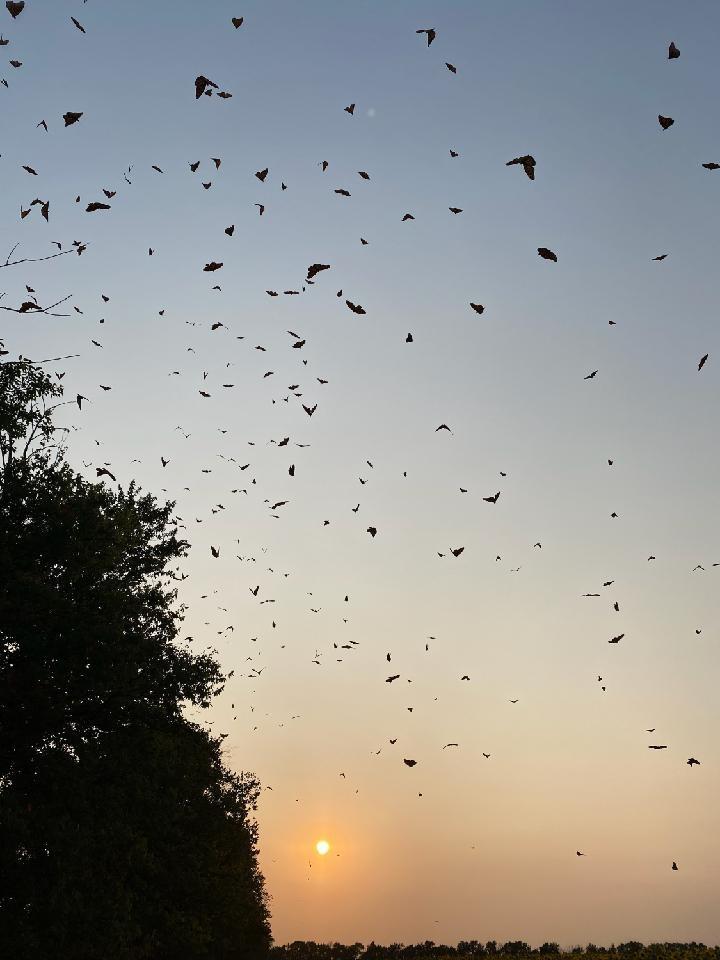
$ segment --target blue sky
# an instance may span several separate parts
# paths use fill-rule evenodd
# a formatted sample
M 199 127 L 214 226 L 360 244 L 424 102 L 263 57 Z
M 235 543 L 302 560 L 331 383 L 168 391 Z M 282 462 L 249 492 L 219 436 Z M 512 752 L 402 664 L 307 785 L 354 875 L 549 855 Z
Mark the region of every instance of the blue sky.
M 716 69 L 720 11 L 710 2 L 289 3 L 29 2 L 18 21 L 0 10 L 6 56 L 24 64 L 4 67 L 1 212 L 5 244 L 27 257 L 51 253 L 51 241 L 88 243 L 85 254 L 0 270 L 5 305 L 20 303 L 28 283 L 44 305 L 72 293 L 67 319 L 3 313 L 0 334 L 9 350 L 38 358 L 72 353 L 64 385 L 90 398 L 82 413 L 66 407 L 72 460 L 92 477 L 97 463 L 174 499 L 192 545 L 182 597 L 197 645 L 215 644 L 235 676 L 212 716 L 238 769 L 254 768 L 266 786 L 259 815 L 276 939 L 514 939 L 607 942 L 624 938 L 719 940 L 711 889 L 718 883 L 716 702 L 718 537 L 717 210 L 720 175 L 700 165 L 720 158 Z M 332 264 L 302 295 L 270 298 L 265 290 L 300 289 L 309 263 Z M 230 100 L 193 97 L 198 73 L 234 93 Z M 36 196 L 51 201 L 50 222 L 18 215 Z M 505 162 L 527 152 L 537 159 L 535 182 Z M 661 756 L 647 750 L 646 728 L 655 726 L 670 748 Z M 83 212 L 105 189 L 117 191 L 110 212 Z M 321 834 L 333 844 L 332 856 L 307 866 Z M 84 112 L 78 125 L 62 127 L 67 110 Z M 539 245 L 556 251 L 558 264 L 537 257 Z M 430 49 L 415 29 L 438 30 Z M 682 50 L 680 60 L 666 60 L 670 39 Z M 344 299 L 364 305 L 364 317 L 349 312 Z M 307 340 L 297 351 L 288 329 Z M 462 545 L 460 558 L 436 555 Z M 676 120 L 662 132 L 657 114 Z

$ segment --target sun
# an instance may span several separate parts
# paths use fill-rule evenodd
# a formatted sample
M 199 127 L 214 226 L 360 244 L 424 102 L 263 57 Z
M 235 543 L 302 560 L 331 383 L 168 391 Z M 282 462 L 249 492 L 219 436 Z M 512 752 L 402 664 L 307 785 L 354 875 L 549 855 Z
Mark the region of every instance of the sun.
M 316 843 L 315 848 L 319 855 L 324 856 L 328 853 L 330 849 L 330 845 L 328 841 L 324 840 L 320 840 Z

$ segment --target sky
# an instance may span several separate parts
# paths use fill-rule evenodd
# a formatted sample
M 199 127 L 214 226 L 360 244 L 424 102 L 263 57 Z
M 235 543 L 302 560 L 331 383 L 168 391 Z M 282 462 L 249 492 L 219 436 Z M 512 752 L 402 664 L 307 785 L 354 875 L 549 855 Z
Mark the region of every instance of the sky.
M 183 632 L 198 650 L 214 647 L 232 679 L 206 719 L 227 735 L 227 763 L 260 777 L 260 859 L 270 895 L 274 940 L 401 941 L 479 939 L 611 943 L 627 939 L 720 942 L 716 895 L 720 880 L 718 642 L 720 449 L 714 439 L 720 398 L 717 243 L 720 173 L 700 166 L 720 159 L 720 105 L 716 93 L 720 8 L 708 0 L 359 2 L 30 0 L 16 21 L 0 8 L 2 101 L 0 214 L 5 256 L 40 258 L 81 240 L 85 253 L 0 269 L 0 305 L 19 306 L 31 286 L 42 307 L 72 295 L 52 316 L 1 312 L 0 337 L 13 357 L 79 356 L 45 365 L 88 402 L 60 410 L 74 466 L 94 480 L 97 465 L 172 501 L 191 547 L 179 598 L 188 607 Z M 198 74 L 233 94 L 194 99 Z M 508 160 L 528 154 L 536 159 L 534 182 Z M 51 201 L 48 224 L 37 206 L 20 218 L 35 197 Z M 313 262 L 331 265 L 308 285 L 304 277 Z M 85 213 L 91 201 L 109 202 L 111 210 Z M 553 249 L 557 263 L 539 258 L 537 247 Z M 417 28 L 438 31 L 431 47 Z M 65 129 L 66 111 L 84 113 Z M 658 113 L 676 121 L 663 132 Z M 682 56 L 667 60 L 671 39 Z

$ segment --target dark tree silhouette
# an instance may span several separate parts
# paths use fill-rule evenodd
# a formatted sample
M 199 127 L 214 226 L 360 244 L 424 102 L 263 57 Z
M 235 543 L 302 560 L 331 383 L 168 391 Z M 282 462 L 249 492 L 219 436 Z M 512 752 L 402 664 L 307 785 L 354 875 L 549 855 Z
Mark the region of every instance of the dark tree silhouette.
M 455 946 L 440 945 L 430 941 L 407 945 L 400 944 L 382 945 L 371 943 L 366 947 L 359 943 L 348 945 L 296 941 L 287 945 L 272 947 L 270 960 L 451 960 L 455 958 L 485 958 L 500 955 L 518 957 L 529 960 L 551 956 L 562 958 L 582 957 L 586 960 L 615 960 L 629 956 L 637 960 L 720 960 L 720 947 L 709 947 L 701 943 L 657 943 L 645 945 L 634 941 L 604 948 L 590 943 L 587 947 L 577 946 L 563 950 L 555 943 L 545 943 L 537 949 L 522 941 L 512 941 L 499 945 L 494 941 L 483 942 L 474 941 L 461 941 Z
M 161 505 L 131 484 L 126 490 L 88 482 L 71 470 L 52 416 L 62 392 L 38 366 L 23 360 L 0 363 L 0 941 L 8 955 L 30 959 L 58 956 L 72 960 L 203 958 L 254 960 L 266 956 L 270 941 L 266 895 L 257 863 L 257 835 L 253 815 L 260 787 L 252 776 L 236 777 L 223 765 L 220 739 L 185 718 L 182 706 L 206 707 L 226 682 L 214 656 L 196 654 L 177 640 L 183 611 L 177 603 L 172 566 L 188 551 L 172 520 L 173 504 Z

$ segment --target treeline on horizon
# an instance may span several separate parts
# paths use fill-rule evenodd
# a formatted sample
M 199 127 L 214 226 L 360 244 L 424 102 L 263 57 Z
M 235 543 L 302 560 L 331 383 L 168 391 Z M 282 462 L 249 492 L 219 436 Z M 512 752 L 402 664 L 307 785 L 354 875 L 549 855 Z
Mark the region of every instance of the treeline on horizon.
M 500 957 L 522 960 L 533 957 L 583 957 L 589 960 L 612 957 L 631 958 L 635 960 L 720 960 L 720 946 L 709 946 L 694 941 L 690 943 L 657 943 L 645 944 L 635 940 L 606 947 L 591 944 L 563 949 L 556 943 L 548 942 L 535 949 L 523 941 L 510 941 L 500 945 L 495 941 L 461 941 L 455 946 L 439 944 L 429 941 L 412 945 L 397 944 L 385 945 L 356 943 L 349 945 L 337 943 L 318 943 L 311 941 L 295 941 L 285 945 L 272 947 L 270 953 L 271 960 L 449 960 L 449 958 Z

